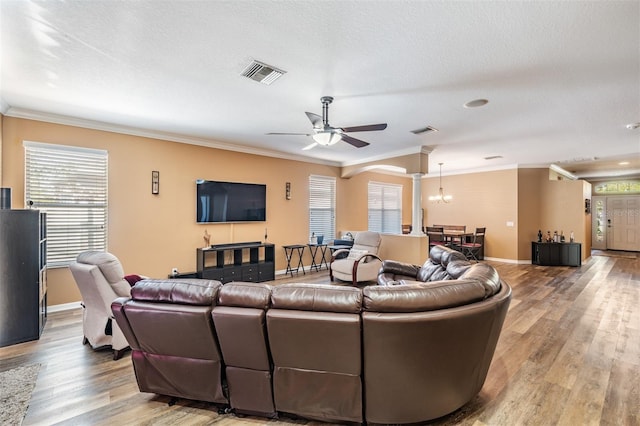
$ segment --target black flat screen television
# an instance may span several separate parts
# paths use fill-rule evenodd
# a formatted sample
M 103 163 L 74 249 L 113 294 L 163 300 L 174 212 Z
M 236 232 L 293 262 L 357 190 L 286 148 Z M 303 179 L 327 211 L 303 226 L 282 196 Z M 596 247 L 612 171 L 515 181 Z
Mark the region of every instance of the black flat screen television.
M 214 223 L 237 222 L 266 221 L 266 184 L 255 184 L 215 181 L 202 180 L 198 179 L 196 185 L 197 223 Z

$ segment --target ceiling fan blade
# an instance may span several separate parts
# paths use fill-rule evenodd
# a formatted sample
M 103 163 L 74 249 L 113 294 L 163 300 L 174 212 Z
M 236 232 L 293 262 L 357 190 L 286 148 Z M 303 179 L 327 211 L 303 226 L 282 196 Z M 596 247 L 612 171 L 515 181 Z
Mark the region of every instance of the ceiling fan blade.
M 355 147 L 360 148 L 370 145 L 369 143 L 352 137 L 348 135 L 343 134 L 342 136 L 342 140 L 350 144 Z
M 314 128 L 322 128 L 323 126 L 323 118 L 320 116 L 314 113 L 309 112 L 305 112 L 305 113 L 313 125 Z
M 301 149 L 304 151 L 309 150 L 313 148 L 317 145 L 318 145 L 317 142 L 314 142 L 308 145 Z
M 298 133 L 274 132 L 269 132 L 271 133 L 266 133 L 266 135 L 298 135 L 311 136 L 311 134 L 305 133 Z
M 342 131 L 347 132 L 352 132 L 373 131 L 377 131 L 384 130 L 388 127 L 386 123 L 381 123 L 379 124 L 365 125 L 359 126 L 347 127 L 341 128 Z

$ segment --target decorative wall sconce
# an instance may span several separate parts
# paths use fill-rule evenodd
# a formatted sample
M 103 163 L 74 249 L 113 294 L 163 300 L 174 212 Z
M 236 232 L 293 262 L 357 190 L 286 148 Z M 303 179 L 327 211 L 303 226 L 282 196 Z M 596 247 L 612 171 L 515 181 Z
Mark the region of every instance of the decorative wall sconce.
M 159 194 L 159 171 L 152 171 L 152 187 L 151 185 L 152 190 L 152 194 L 156 195 Z
M 286 200 L 290 200 L 291 198 L 291 184 L 290 182 L 286 182 L 285 193 L 285 198 Z

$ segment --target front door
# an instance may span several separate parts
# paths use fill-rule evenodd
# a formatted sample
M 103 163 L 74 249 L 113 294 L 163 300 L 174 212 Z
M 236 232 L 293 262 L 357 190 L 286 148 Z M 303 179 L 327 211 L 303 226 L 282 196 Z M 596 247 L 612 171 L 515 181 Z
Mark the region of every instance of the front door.
M 624 196 L 620 197 L 607 197 L 607 248 L 613 250 L 640 251 L 640 196 Z

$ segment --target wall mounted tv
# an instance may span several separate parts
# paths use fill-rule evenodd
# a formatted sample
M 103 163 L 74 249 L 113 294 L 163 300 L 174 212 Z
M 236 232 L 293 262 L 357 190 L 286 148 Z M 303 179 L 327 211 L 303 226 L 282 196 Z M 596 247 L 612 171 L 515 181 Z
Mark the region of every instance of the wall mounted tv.
M 199 179 L 196 184 L 197 223 L 216 223 L 266 221 L 266 184 L 256 184 L 214 181 L 203 180 Z

